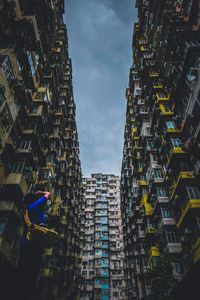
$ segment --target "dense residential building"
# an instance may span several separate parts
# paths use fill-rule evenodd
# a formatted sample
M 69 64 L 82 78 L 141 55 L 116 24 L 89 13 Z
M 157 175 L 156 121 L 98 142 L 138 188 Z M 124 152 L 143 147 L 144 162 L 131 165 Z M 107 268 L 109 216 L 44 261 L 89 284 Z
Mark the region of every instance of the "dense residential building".
M 133 63 L 130 71 L 129 86 L 126 91 L 127 105 L 121 184 L 122 219 L 124 236 L 125 260 L 125 279 L 127 283 L 127 299 L 199 299 L 198 292 L 198 280 L 200 272 L 200 31 L 200 2 L 196 0 L 136 0 L 136 6 L 138 13 L 138 21 L 134 24 L 133 41 Z
M 104 300 L 111 299 L 116 300 L 121 299 L 125 300 L 125 288 L 123 266 L 123 246 L 122 225 L 120 205 L 120 184 L 119 177 L 108 174 L 102 174 L 98 173 L 91 176 L 91 178 L 84 178 L 83 180 L 85 215 L 85 223 L 83 228 L 84 234 L 84 242 L 82 250 L 82 272 L 81 299 L 84 300 Z
M 63 21 L 64 7 L 64 0 L 20 0 L 6 1 L 0 0 L 0 7 L 0 259 L 1 299 L 35 299 L 41 300 L 74 299 L 79 296 L 80 272 L 80 253 L 81 239 L 79 234 L 81 225 L 82 193 L 81 171 L 79 157 L 79 147 L 75 115 L 76 108 L 73 96 L 72 79 L 72 67 L 68 52 L 67 30 Z M 59 240 L 51 247 L 37 253 L 40 257 L 34 261 L 35 251 L 33 253 L 29 271 L 24 268 L 24 274 L 20 273 L 18 269 L 20 247 L 22 242 L 23 232 L 23 198 L 26 193 L 39 190 L 51 192 L 51 202 L 47 203 L 46 214 L 46 221 L 49 227 L 59 232 Z M 20 284 L 15 290 L 14 282 Z M 16 294 L 18 288 L 20 291 L 21 295 Z M 36 290 L 33 286 L 37 280 Z

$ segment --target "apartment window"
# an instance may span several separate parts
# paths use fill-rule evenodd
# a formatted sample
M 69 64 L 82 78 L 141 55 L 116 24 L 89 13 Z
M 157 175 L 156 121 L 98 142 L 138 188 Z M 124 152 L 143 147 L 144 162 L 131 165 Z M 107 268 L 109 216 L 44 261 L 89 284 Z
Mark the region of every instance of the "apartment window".
M 108 274 L 108 268 L 102 268 L 102 273 L 107 274 Z
M 109 295 L 109 290 L 102 290 L 102 295 Z
M 14 79 L 14 75 L 11 64 L 9 57 L 10 56 L 5 55 L 1 55 L 3 56 L 0 56 L 0 63 L 2 67 L 5 74 L 6 78 L 8 82 L 9 84 L 11 80 Z
M 24 169 L 25 161 L 18 161 L 20 162 L 16 162 L 13 166 L 12 172 L 15 173 L 20 173 L 21 174 L 22 173 Z
M 149 135 L 151 134 L 151 128 L 150 127 L 146 127 L 146 134 Z
M 166 236 L 168 244 L 169 243 L 175 243 L 179 242 L 178 238 L 175 232 L 171 231 L 166 231 Z
M 22 140 L 19 148 L 22 150 L 22 149 L 25 150 L 31 150 L 31 140 Z
M 158 187 L 157 190 L 158 197 L 166 197 L 167 196 L 166 189 L 163 187 Z
M 45 179 L 43 180 L 47 180 L 52 177 L 52 174 L 50 170 L 41 170 L 40 173 L 40 178 Z
M 154 173 L 154 178 L 163 178 L 163 174 L 162 169 L 154 169 L 153 175 Z
M 34 106 L 31 111 L 31 114 L 37 114 L 39 107 L 38 106 Z
M 165 111 L 168 112 L 172 112 L 171 108 L 169 106 L 165 105 L 164 104 Z
M 184 266 L 182 262 L 173 262 L 173 267 L 174 271 L 178 274 L 183 274 L 184 272 Z
M 103 250 L 102 254 L 103 254 L 104 257 L 108 257 L 109 252 L 107 251 L 109 250 Z
M 53 162 L 54 160 L 54 154 L 50 153 L 49 155 L 48 153 L 47 160 L 49 162 Z
M 102 231 L 108 231 L 108 226 L 102 226 Z M 99 227 L 100 229 L 100 226 Z
M 175 127 L 175 123 L 172 121 L 167 121 L 166 123 L 167 129 L 174 129 Z
M 173 216 L 172 212 L 169 210 L 165 208 L 161 208 L 161 213 L 163 218 L 172 218 Z
M 29 51 L 27 51 L 27 55 L 30 67 L 32 76 L 35 76 L 35 69 L 33 61 L 31 52 Z
M 0 222 L 0 235 L 2 235 L 3 234 L 7 224 L 7 219 L 1 219 Z
M 142 174 L 139 176 L 140 180 L 146 180 L 146 176 Z
M 104 246 L 108 246 L 108 242 L 107 241 L 103 241 L 102 244 Z
M 200 189 L 198 187 L 192 186 L 188 186 L 186 187 L 187 189 L 188 194 L 191 199 L 200 199 Z
M 133 194 L 136 195 L 138 194 L 138 189 L 139 188 L 135 187 L 133 189 Z
M 109 280 L 108 279 L 102 278 L 101 281 L 102 284 L 109 284 Z
M 157 161 L 157 155 L 152 153 L 151 155 L 150 153 L 150 159 L 152 163 L 158 162 Z
M 143 188 L 141 192 L 143 196 L 144 195 L 147 195 L 148 193 L 148 189 L 147 188 Z
M 140 113 L 143 113 L 148 112 L 148 108 L 144 107 L 140 107 Z
M 139 150 L 137 153 L 137 159 L 140 159 L 140 155 L 141 157 Z
M 171 140 L 173 147 L 182 147 L 182 142 L 180 138 L 171 138 Z
M 154 147 L 154 143 L 153 140 L 148 139 L 146 142 L 146 146 L 149 148 L 153 148 Z

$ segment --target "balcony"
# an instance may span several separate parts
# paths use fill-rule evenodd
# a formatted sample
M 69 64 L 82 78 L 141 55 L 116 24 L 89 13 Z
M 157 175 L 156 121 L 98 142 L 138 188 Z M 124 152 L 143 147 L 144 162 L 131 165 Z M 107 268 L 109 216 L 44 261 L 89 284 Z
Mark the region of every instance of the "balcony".
M 152 246 L 149 251 L 148 256 L 148 265 L 151 265 L 152 259 L 157 258 L 161 257 L 160 256 L 160 251 L 158 247 L 154 246 Z
M 158 196 L 157 199 L 157 203 L 161 203 L 159 204 L 164 203 L 168 203 L 169 202 L 169 198 L 166 196 Z
M 19 217 L 20 217 L 20 212 L 18 208 L 17 207 L 14 202 L 10 201 L 0 201 L 0 213 L 3 212 L 11 213 Z
M 39 106 L 35 106 L 33 110 L 28 113 L 28 116 L 31 117 L 42 117 L 43 109 L 43 105 L 37 105 Z
M 163 183 L 164 181 L 164 174 L 160 174 L 160 177 L 157 176 L 159 175 L 154 176 L 156 175 L 153 176 L 152 181 L 152 182 L 156 184 Z
M 178 138 L 171 138 L 170 140 L 169 147 L 166 147 L 167 157 L 168 164 L 172 163 L 174 160 L 182 158 L 183 160 L 184 156 L 186 159 L 187 152 L 184 151 L 182 147 L 183 146 L 181 140 Z
M 145 180 L 138 180 L 137 183 L 139 186 L 144 187 L 148 186 L 148 181 L 144 179 Z
M 41 168 L 39 173 L 37 177 L 36 184 L 40 185 L 47 184 L 49 185 L 52 181 L 53 182 L 55 174 L 54 175 L 53 168 L 51 167 L 43 167 L 45 168 Z M 61 175 L 61 178 L 60 176 L 58 182 L 60 185 L 63 179 L 64 182 L 64 180 Z
M 157 71 L 149 71 L 149 77 L 154 78 L 154 77 L 158 77 L 159 76 L 159 72 Z
M 166 226 L 170 226 L 171 225 L 172 226 L 176 224 L 175 218 L 171 217 L 162 217 L 161 224 L 162 227 L 163 225 Z
M 177 228 L 179 228 L 183 226 L 186 222 L 190 223 L 190 219 L 195 215 L 199 215 L 200 213 L 200 198 L 198 199 L 192 199 L 188 198 L 187 201 L 184 201 L 184 204 L 180 203 L 180 207 L 181 211 L 179 212 L 179 216 L 177 220 L 177 225 L 176 223 Z
M 87 285 L 86 290 L 88 292 L 92 292 L 93 290 L 93 285 Z
M 154 235 L 156 232 L 157 231 L 155 227 L 151 226 L 147 226 L 145 230 L 145 237 L 148 235 Z
M 94 289 L 101 289 L 101 284 L 99 283 L 95 283 L 94 285 Z
M 178 242 L 174 243 L 167 243 L 167 246 L 169 253 L 181 253 L 183 249 L 182 244 Z
M 168 102 L 170 99 L 171 93 L 166 94 L 161 92 L 160 93 L 156 93 L 156 98 L 158 103 L 163 102 Z
M 161 84 L 155 84 L 154 86 L 153 84 L 153 89 L 157 90 L 162 89 L 163 89 L 163 85 Z
M 24 156 L 29 157 L 27 158 L 32 158 L 33 161 L 35 159 L 35 155 L 37 151 L 34 150 L 36 150 L 33 142 L 32 139 L 22 139 L 20 144 L 16 152 L 17 152 L 18 155 L 23 157 Z
M 195 263 L 199 262 L 200 258 L 200 238 L 198 238 L 192 247 L 192 256 L 193 264 L 197 264 Z
M 135 126 L 132 130 L 132 138 L 136 137 L 138 133 L 138 128 L 136 127 Z
M 4 186 L 8 188 L 6 189 L 9 194 L 13 191 L 16 193 L 20 192 L 22 195 L 26 195 L 24 194 L 28 193 L 29 188 L 25 179 L 25 178 L 23 174 L 15 173 L 11 173 L 4 179 L 3 184 Z
M 159 104 L 160 109 L 162 117 L 163 116 L 173 116 L 174 112 L 174 107 L 170 108 L 169 106 L 163 104 Z
M 173 120 L 169 120 L 165 122 L 164 126 L 164 130 L 168 135 L 173 136 L 180 135 L 182 132 L 181 126 L 180 125 L 178 129 L 176 124 Z
M 148 195 L 143 195 L 141 199 L 141 204 L 143 205 L 145 212 L 146 215 L 149 216 L 153 214 L 153 209 L 151 204 L 149 203 L 148 202 Z
M 182 184 L 187 183 L 193 182 L 195 181 L 195 177 L 192 172 L 188 171 L 181 171 L 179 174 L 179 176 L 177 180 L 174 180 L 174 181 L 172 185 L 172 190 L 170 196 L 170 201 L 172 202 L 174 199 L 175 195 L 179 189 Z

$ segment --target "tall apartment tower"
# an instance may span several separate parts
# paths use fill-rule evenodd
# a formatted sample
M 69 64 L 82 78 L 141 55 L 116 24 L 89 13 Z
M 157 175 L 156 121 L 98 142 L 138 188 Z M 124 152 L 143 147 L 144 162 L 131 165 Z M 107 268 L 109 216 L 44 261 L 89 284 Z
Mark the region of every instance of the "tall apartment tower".
M 122 225 L 120 205 L 120 184 L 119 177 L 107 174 L 94 174 L 89 178 L 84 178 L 83 181 L 85 213 L 84 236 L 84 243 L 82 251 L 82 275 L 81 298 L 83 300 L 105 300 L 110 299 L 114 300 L 125 299 L 124 288 L 123 254 L 123 246 Z
M 200 2 L 196 0 L 135 0 L 139 20 L 134 24 L 133 41 L 133 63 L 130 70 L 129 86 L 126 91 L 127 106 L 121 181 L 121 194 L 125 255 L 125 279 L 127 283 L 127 299 L 198 299 L 198 283 L 200 272 L 200 30 Z
M 68 45 L 67 30 L 63 21 L 64 7 L 64 0 L 16 0 L 6 1 L 0 0 L 0 257 L 1 299 L 29 299 L 32 292 L 32 299 L 47 300 L 75 299 L 79 289 L 80 257 L 80 233 L 82 198 L 82 190 L 81 171 L 79 157 L 79 147 L 75 115 L 76 108 L 73 96 L 72 79 L 72 67 L 68 52 Z M 38 190 L 47 190 L 51 192 L 52 204 L 47 203 L 46 214 L 46 221 L 49 227 L 59 232 L 59 240 L 50 248 L 44 250 L 38 269 L 33 258 L 32 265 L 34 269 L 24 270 L 24 274 L 18 273 L 19 250 L 21 245 L 23 233 L 23 198 L 26 193 Z M 25 294 L 18 296 L 12 282 L 19 282 L 18 289 Z M 37 278 L 37 290 L 31 290 Z M 31 278 L 33 285 L 29 286 Z

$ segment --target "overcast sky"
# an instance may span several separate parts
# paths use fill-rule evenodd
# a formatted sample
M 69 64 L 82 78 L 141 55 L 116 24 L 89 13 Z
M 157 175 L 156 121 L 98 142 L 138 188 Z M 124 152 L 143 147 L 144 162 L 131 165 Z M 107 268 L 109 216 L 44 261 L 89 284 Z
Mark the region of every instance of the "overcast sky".
M 133 24 L 136 18 L 135 13 L 134 0 L 65 0 L 66 6 L 66 14 L 65 19 L 68 29 L 70 55 L 72 59 L 73 71 L 73 80 L 74 94 L 77 110 L 77 121 L 81 155 L 80 155 L 83 173 L 84 176 L 88 176 L 92 173 L 100 172 L 105 173 L 112 173 L 120 175 L 122 157 L 125 113 L 126 105 L 125 94 L 125 90 L 128 84 L 129 69 L 132 62 L 131 55 L 132 33 Z

